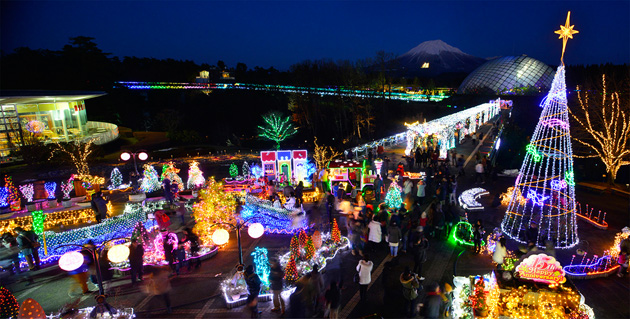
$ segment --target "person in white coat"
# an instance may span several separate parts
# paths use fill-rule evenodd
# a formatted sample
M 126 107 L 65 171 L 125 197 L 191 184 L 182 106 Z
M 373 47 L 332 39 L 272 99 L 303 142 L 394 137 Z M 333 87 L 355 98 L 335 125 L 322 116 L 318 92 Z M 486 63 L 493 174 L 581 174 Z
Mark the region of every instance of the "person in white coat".
M 381 243 L 382 239 L 382 231 L 380 222 L 378 220 L 378 216 L 375 215 L 368 225 L 369 234 L 368 237 L 369 246 L 370 251 L 374 252 L 377 245 L 377 244 Z
M 373 267 L 373 262 L 369 260 L 369 255 L 365 253 L 363 259 L 359 263 L 356 268 L 359 277 L 360 293 L 360 300 L 362 303 L 366 301 L 366 294 L 368 286 L 371 282 L 371 274 Z
M 497 269 L 501 270 L 502 269 L 502 265 L 504 262 L 504 258 L 507 256 L 506 239 L 505 237 L 501 237 L 497 243 L 492 257 L 493 261 L 497 263 Z

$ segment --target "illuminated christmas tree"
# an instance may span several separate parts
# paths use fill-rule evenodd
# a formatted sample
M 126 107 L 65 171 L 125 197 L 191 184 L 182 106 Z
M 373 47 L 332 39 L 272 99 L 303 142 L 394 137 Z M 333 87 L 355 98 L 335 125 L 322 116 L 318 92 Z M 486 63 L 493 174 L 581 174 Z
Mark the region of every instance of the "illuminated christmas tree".
M 229 173 L 232 178 L 235 178 L 238 174 L 238 166 L 237 168 L 236 164 L 232 163 L 229 168 Z
M 300 248 L 299 241 L 297 235 L 294 235 L 291 240 L 290 244 L 290 248 L 291 256 L 296 257 L 294 258 L 299 258 L 300 254 Z
M 401 194 L 402 194 L 402 191 L 400 187 L 396 182 L 392 182 L 389 187 L 385 198 L 385 202 L 388 207 L 398 209 L 402 206 L 403 202 Z
M 5 186 L 3 186 L 7 189 L 8 195 L 7 202 L 10 203 L 19 199 L 19 195 L 18 190 L 13 183 L 12 179 L 13 178 L 5 174 Z
M 44 223 L 45 215 L 42 210 L 38 210 L 40 211 L 34 211 L 30 214 L 32 214 L 32 229 L 37 235 L 41 235 L 43 233 L 44 229 Z
M 222 183 L 216 182 L 213 177 L 209 178 L 207 187 L 199 191 L 199 202 L 193 205 L 193 216 L 196 223 L 194 227 L 194 231 L 199 237 L 204 244 L 208 244 L 212 243 L 211 235 L 214 231 L 210 229 L 214 224 L 221 223 L 226 223 L 236 225 L 235 213 L 237 205 L 237 202 L 232 192 L 224 192 Z
M 4 287 L 0 287 L 0 318 L 17 318 L 19 310 L 19 305 L 16 299 L 12 293 L 8 289 Z
M 146 164 L 144 166 L 143 179 L 140 188 L 145 192 L 153 192 L 158 190 L 161 188 L 161 184 L 159 180 L 158 173 L 152 165 Z
M 55 194 L 57 186 L 57 183 L 55 182 L 47 182 L 44 184 L 48 199 L 55 199 Z
M 300 249 L 301 249 L 305 248 L 308 238 L 308 236 L 304 230 L 302 228 L 299 233 L 299 245 Z
M 297 270 L 296 261 L 294 256 L 292 256 L 287 264 L 285 268 L 285 274 L 284 279 L 289 283 L 293 283 L 299 279 L 299 276 Z
M 192 189 L 200 187 L 204 184 L 205 180 L 203 174 L 203 173 L 199 168 L 199 163 L 196 161 L 192 161 L 190 165 L 188 173 L 189 179 L 188 177 L 187 187 L 188 189 Z
M 176 183 L 178 186 L 179 191 L 180 191 L 184 190 L 184 186 L 183 182 L 181 178 L 178 174 L 180 170 L 176 168 L 175 167 L 173 162 L 169 162 L 168 164 L 164 164 L 162 168 L 162 172 L 160 180 L 161 182 L 165 179 L 168 178 L 171 182 L 171 184 Z
M 4 187 L 0 187 L 0 207 L 4 207 L 9 205 L 8 199 L 9 195 L 8 189 Z
M 62 181 L 61 184 L 61 189 L 64 195 L 63 199 L 70 199 L 70 193 L 74 188 L 73 177 L 71 177 L 66 181 Z
M 110 179 L 112 187 L 112 189 L 118 189 L 123 182 L 123 178 L 122 173 L 117 169 L 119 168 L 114 168 L 111 173 L 110 175 Z
M 561 57 L 562 64 L 558 68 L 553 80 L 549 94 L 544 98 L 541 104 L 543 110 L 530 142 L 527 146 L 525 157 L 515 184 L 515 190 L 512 195 L 501 226 L 502 231 L 511 238 L 522 243 L 527 243 L 525 233 L 531 224 L 537 224 L 539 229 L 535 244 L 540 247 L 544 247 L 547 240 L 553 242 L 556 248 L 570 248 L 579 242 L 577 230 L 574 182 L 574 168 L 568 114 L 564 64 Z M 566 24 L 557 32 L 563 40 L 563 55 L 567 39 L 577 32 L 569 24 L 569 15 Z M 528 200 L 524 203 L 518 199 L 518 194 L 523 194 Z
M 25 198 L 26 198 L 27 202 L 32 202 L 34 197 L 34 185 L 31 183 L 23 185 L 21 185 L 19 187 L 22 194 Z
M 313 240 L 310 238 L 309 238 L 306 243 L 304 249 L 304 258 L 307 260 L 309 260 L 313 258 L 315 251 Z
M 242 175 L 245 177 L 249 177 L 251 175 L 250 171 L 250 167 L 247 161 L 244 161 L 242 168 Z
M 340 232 L 336 219 L 333 219 L 333 226 L 331 232 L 331 239 L 332 239 L 334 243 L 339 243 L 341 240 L 341 236 Z
M 268 253 L 267 248 L 255 247 L 255 251 L 251 254 L 254 258 L 255 272 L 259 277 L 262 283 L 267 286 L 269 285 L 270 266 L 268 258 Z

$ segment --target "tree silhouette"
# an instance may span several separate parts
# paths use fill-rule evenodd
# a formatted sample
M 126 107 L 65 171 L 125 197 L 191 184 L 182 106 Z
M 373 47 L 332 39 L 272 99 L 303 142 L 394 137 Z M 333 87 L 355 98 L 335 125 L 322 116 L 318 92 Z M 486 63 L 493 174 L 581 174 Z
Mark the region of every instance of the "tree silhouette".
M 297 129 L 292 124 L 289 117 L 284 117 L 278 112 L 272 112 L 262 116 L 266 126 L 258 126 L 259 130 L 259 136 L 266 139 L 276 142 L 276 148 L 280 150 L 280 142 L 281 142 L 294 135 L 297 133 Z

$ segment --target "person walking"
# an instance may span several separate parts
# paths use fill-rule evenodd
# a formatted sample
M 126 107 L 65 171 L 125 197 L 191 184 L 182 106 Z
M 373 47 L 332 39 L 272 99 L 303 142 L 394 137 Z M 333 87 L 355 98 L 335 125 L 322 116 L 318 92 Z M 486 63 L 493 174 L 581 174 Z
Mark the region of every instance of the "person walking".
M 303 204 L 303 194 L 304 188 L 303 183 L 301 180 L 296 187 L 294 192 L 296 200 L 296 204 L 299 205 Z
M 169 293 L 171 289 L 170 278 L 169 280 L 170 268 L 167 266 L 158 266 L 150 265 L 152 266 L 147 266 L 145 270 L 147 274 L 145 279 L 143 288 L 144 292 L 150 296 L 161 296 L 164 302 L 166 307 L 167 313 L 171 313 L 172 311 L 170 298 Z
M 6 259 L 11 261 L 14 269 L 11 269 L 12 276 L 13 275 L 21 273 L 19 253 L 20 253 L 20 250 L 18 242 L 12 234 L 7 232 L 1 236 L 2 241 L 2 245 L 7 249 L 7 254 L 8 258 Z
M 483 164 L 479 161 L 476 165 L 475 167 L 476 177 L 475 183 L 477 184 L 482 183 L 480 184 L 485 184 L 484 177 L 484 168 Z
M 452 205 L 456 205 L 457 203 L 456 199 L 457 189 L 457 180 L 453 174 L 450 178 L 449 197 L 449 204 Z
M 496 244 L 494 252 L 492 258 L 495 263 L 497 263 L 497 268 L 498 270 L 502 270 L 502 266 L 504 262 L 504 258 L 507 256 L 506 239 L 506 238 L 502 236 Z
M 273 296 L 272 298 L 274 307 L 270 310 L 273 312 L 277 312 L 280 311 L 283 316 L 285 312 L 285 304 L 284 300 L 281 295 L 283 284 L 284 272 L 279 262 L 277 260 L 272 262 L 272 266 L 270 270 L 270 278 L 269 276 L 270 284 L 270 289 L 272 290 Z
M 330 284 L 330 288 L 326 291 L 325 296 L 326 303 L 328 312 L 328 318 L 333 319 L 339 319 L 339 313 L 341 297 L 341 291 L 337 286 L 337 282 L 333 280 Z
M 316 315 L 320 314 L 319 310 L 323 303 L 321 299 L 323 297 L 325 286 L 322 274 L 319 271 L 319 265 L 314 263 L 311 273 L 310 279 L 313 291 L 313 297 L 314 297 L 311 301 L 313 304 L 314 313 L 312 314 Z
M 84 295 L 90 293 L 87 283 L 88 277 L 88 272 L 89 264 L 92 259 L 91 254 L 92 253 L 87 250 L 83 248 L 80 252 L 83 257 L 83 262 L 76 270 L 68 271 L 68 275 L 75 281 L 76 286 L 80 287 Z M 75 285 L 71 285 L 69 294 L 71 297 L 71 293 L 74 289 Z
M 368 225 L 368 230 L 369 234 L 368 237 L 369 251 L 374 252 L 377 245 L 381 243 L 382 239 L 381 224 L 377 215 L 374 215 L 373 219 L 372 219 Z
M 484 231 L 483 225 L 483 221 L 479 218 L 474 226 L 473 231 L 474 252 L 478 255 L 481 251 L 482 238 Z
M 131 241 L 131 244 L 129 248 L 129 261 L 130 265 L 131 281 L 132 287 L 136 285 L 136 280 L 142 281 L 143 273 L 143 262 L 144 248 L 142 244 L 138 243 L 137 239 L 133 238 Z
M 418 182 L 417 187 L 417 191 L 416 195 L 419 205 L 422 205 L 424 201 L 425 195 L 425 190 L 426 186 L 424 181 L 422 179 Z
M 99 222 L 107 218 L 107 201 L 103 196 L 102 192 L 98 190 L 93 196 L 93 200 L 97 210 L 96 214 L 98 215 L 97 221 Z
M 356 268 L 358 273 L 360 289 L 360 300 L 363 304 L 366 300 L 366 295 L 368 286 L 371 282 L 371 274 L 373 267 L 373 262 L 369 258 L 369 254 L 364 254 L 363 260 L 360 260 Z
M 424 280 L 424 277 L 422 277 L 422 269 L 423 263 L 427 262 L 427 253 L 429 246 L 428 240 L 424 236 L 422 232 L 417 232 L 417 239 L 413 246 L 414 266 L 413 272 L 419 276 L 420 276 L 420 280 Z
M 420 286 L 420 281 L 415 274 L 411 273 L 409 266 L 406 266 L 403 273 L 400 276 L 400 282 L 403 288 L 403 295 L 405 302 L 404 310 L 406 316 L 410 318 L 414 318 L 415 316 L 416 301 L 418 297 L 418 293 L 417 290 Z
M 402 235 L 400 228 L 397 225 L 396 221 L 393 221 L 388 229 L 387 234 L 388 232 L 388 241 L 390 249 L 390 256 L 393 257 L 397 257 L 398 251 L 399 242 L 401 241 Z
M 410 180 L 412 179 L 407 179 L 404 183 L 403 185 L 404 199 L 405 200 L 411 196 L 411 193 L 413 189 L 413 182 Z
M 247 306 L 251 312 L 251 318 L 259 318 L 258 303 L 258 297 L 261 287 L 261 281 L 258 275 L 254 271 L 253 265 L 248 265 L 245 271 L 246 281 L 248 292 L 249 294 L 246 303 Z
M 38 251 L 40 244 L 38 241 L 38 236 L 32 231 L 27 231 L 20 227 L 16 227 L 15 231 L 17 234 L 16 240 L 20 249 L 22 253 L 25 257 L 31 271 L 40 269 L 40 260 Z

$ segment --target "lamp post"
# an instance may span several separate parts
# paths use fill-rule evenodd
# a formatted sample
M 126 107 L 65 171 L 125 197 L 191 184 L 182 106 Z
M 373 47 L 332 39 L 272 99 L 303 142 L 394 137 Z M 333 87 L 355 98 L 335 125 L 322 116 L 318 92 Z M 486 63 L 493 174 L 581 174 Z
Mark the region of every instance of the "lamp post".
M 236 226 L 228 223 L 216 223 L 209 227 L 213 227 L 219 225 L 227 225 L 236 229 L 237 236 L 237 240 L 239 255 L 239 263 L 243 264 L 242 248 L 241 239 L 241 229 L 246 226 L 248 226 L 248 234 L 253 238 L 259 238 L 264 232 L 264 226 L 259 223 L 253 223 L 248 225 L 247 222 L 257 217 L 258 216 L 254 216 L 246 220 L 237 219 Z M 227 243 L 229 239 L 229 234 L 224 228 L 219 228 L 213 233 L 212 238 L 214 243 L 218 245 L 223 245 Z
M 108 242 L 115 240 L 120 240 L 125 238 L 117 238 L 106 241 L 102 244 L 101 248 L 93 248 L 75 244 L 67 244 L 59 246 L 56 249 L 63 247 L 74 246 L 79 247 L 89 252 L 92 257 L 96 267 L 97 278 L 100 295 L 104 295 L 104 290 L 102 280 L 102 275 L 100 265 L 100 254 Z M 70 251 L 61 256 L 59 263 L 60 268 L 66 271 L 72 271 L 77 269 L 82 266 L 84 261 L 83 254 L 77 251 Z M 121 262 L 127 259 L 129 252 L 129 248 L 123 244 L 112 246 L 108 252 L 107 259 L 112 262 Z
M 138 176 L 140 174 L 139 173 L 137 169 L 137 165 L 136 158 L 136 156 L 139 160 L 144 161 L 148 159 L 148 154 L 144 151 L 140 151 L 138 152 L 123 152 L 120 156 L 121 160 L 126 161 L 127 161 L 132 158 L 133 158 L 135 171 Z

